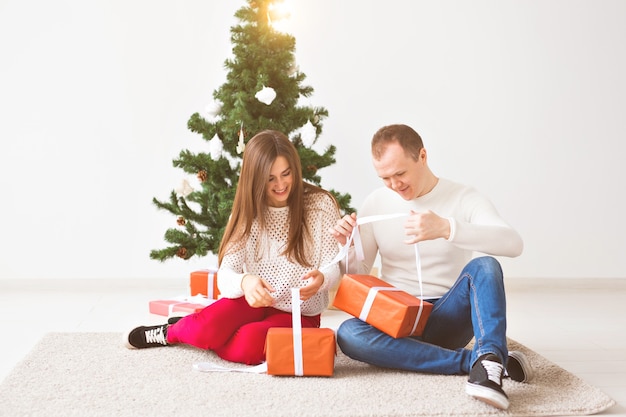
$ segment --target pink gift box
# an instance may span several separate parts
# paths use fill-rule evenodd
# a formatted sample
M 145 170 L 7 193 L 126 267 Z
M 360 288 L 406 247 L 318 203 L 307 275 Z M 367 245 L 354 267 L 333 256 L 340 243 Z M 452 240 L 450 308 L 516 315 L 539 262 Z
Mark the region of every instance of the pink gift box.
M 202 310 L 214 300 L 207 300 L 207 302 L 200 303 L 181 300 L 176 300 L 170 299 L 168 300 L 154 300 L 149 302 L 149 312 L 153 314 L 161 315 L 166 317 L 171 316 L 174 312 L 177 315 L 184 315 L 194 313 Z

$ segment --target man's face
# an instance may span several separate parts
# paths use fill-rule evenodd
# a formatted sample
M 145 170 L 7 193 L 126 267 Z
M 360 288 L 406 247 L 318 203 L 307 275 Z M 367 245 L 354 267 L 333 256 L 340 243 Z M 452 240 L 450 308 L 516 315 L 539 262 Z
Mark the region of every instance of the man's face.
M 427 170 L 425 164 L 425 150 L 421 149 L 419 161 L 416 161 L 406 154 L 400 145 L 396 142 L 391 142 L 385 149 L 380 159 L 373 159 L 373 164 L 378 176 L 381 178 L 386 186 L 396 192 L 405 200 L 410 200 L 422 195 L 425 188 L 427 178 L 426 176 Z

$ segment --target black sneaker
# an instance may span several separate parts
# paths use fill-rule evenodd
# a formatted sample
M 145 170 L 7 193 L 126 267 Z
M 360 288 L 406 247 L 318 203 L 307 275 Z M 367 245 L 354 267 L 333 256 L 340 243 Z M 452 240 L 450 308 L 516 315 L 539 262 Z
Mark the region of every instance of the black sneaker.
M 179 320 L 183 318 L 183 316 L 173 316 L 168 318 L 168 324 L 171 325 L 177 323 Z
M 132 349 L 137 348 L 139 349 L 144 348 L 165 346 L 169 345 L 166 340 L 168 324 L 162 324 L 164 325 L 148 326 L 139 326 L 129 331 L 125 336 L 125 343 L 126 347 Z
M 508 361 L 506 366 L 505 375 L 509 377 L 513 380 L 519 382 L 529 382 L 533 377 L 534 372 L 529 360 L 527 358 L 525 354 L 519 351 L 510 351 L 508 355 Z
M 472 367 L 466 386 L 466 393 L 475 398 L 502 410 L 506 410 L 510 404 L 508 398 L 502 387 L 502 377 L 504 372 L 504 368 L 499 358 L 493 354 L 487 354 L 480 357 Z

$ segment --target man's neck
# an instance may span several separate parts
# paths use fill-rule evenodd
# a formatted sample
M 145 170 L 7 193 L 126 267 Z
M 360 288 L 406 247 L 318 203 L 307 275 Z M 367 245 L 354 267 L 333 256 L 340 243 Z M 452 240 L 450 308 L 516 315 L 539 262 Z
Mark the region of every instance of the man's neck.
M 431 176 L 427 183 L 427 185 L 423 190 L 416 198 L 422 197 L 423 196 L 431 192 L 435 187 L 438 184 L 439 178 L 432 174 L 431 175 Z

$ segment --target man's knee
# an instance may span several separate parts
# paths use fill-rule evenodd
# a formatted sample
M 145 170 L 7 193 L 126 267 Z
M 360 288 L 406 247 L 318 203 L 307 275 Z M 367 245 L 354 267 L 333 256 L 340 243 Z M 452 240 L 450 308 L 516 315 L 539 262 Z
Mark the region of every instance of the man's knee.
M 352 348 L 352 346 L 359 345 L 358 339 L 359 339 L 358 332 L 359 334 L 359 329 L 363 323 L 360 319 L 352 318 L 341 323 L 337 330 L 337 342 L 340 348 L 343 352 L 347 354 Z
M 491 256 L 483 256 L 476 258 L 472 259 L 468 265 L 468 267 L 475 268 L 478 270 L 488 274 L 489 275 L 502 277 L 502 269 L 500 264 L 498 260 Z

